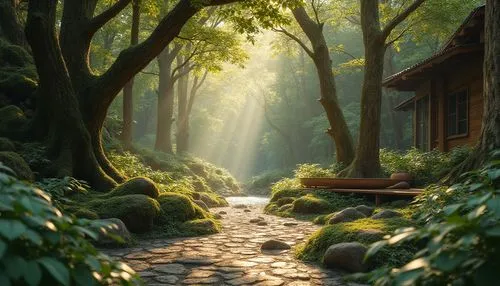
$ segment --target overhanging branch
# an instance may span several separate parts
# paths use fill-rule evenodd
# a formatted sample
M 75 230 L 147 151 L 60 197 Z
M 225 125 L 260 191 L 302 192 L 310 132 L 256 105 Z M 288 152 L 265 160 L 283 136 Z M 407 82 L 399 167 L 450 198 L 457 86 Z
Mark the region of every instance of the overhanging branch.
M 103 12 L 92 19 L 89 25 L 88 32 L 92 35 L 95 33 L 108 22 L 124 9 L 132 0 L 120 0 L 116 2 L 115 2 L 112 6 Z

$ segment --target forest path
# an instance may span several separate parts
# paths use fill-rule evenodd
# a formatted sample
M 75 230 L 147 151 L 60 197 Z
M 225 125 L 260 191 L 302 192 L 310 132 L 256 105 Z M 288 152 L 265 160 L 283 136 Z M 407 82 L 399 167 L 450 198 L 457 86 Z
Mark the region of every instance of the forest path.
M 272 239 L 278 239 L 287 243 L 292 246 L 302 242 L 313 232 L 319 228 L 310 222 L 296 220 L 292 218 L 282 218 L 263 214 L 261 205 L 252 205 L 245 209 L 230 207 L 211 209 L 215 212 L 226 212 L 222 217 L 223 230 L 219 234 L 197 237 L 141 241 L 137 247 L 124 249 L 106 250 L 108 254 L 127 263 L 142 276 L 148 285 L 289 285 L 293 286 L 302 285 L 343 285 L 340 273 L 322 268 L 313 264 L 307 264 L 294 258 L 293 250 L 261 252 L 260 248 L 263 242 Z M 267 224 L 257 225 L 249 220 L 261 217 Z

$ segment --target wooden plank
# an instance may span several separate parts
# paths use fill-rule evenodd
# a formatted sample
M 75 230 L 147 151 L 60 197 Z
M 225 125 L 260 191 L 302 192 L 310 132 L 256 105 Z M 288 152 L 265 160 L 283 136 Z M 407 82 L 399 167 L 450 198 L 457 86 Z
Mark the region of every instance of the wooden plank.
M 400 196 L 416 196 L 423 192 L 423 189 L 323 189 L 325 190 L 338 193 L 349 193 L 368 194 L 379 195 Z M 310 189 L 308 190 L 312 190 L 314 189 Z

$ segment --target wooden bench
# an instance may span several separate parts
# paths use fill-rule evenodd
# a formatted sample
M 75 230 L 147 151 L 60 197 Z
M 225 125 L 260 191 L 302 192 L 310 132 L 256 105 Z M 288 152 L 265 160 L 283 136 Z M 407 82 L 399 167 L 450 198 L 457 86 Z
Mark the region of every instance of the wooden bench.
M 321 189 L 337 193 L 343 193 L 362 194 L 375 195 L 375 201 L 376 205 L 380 205 L 382 202 L 382 196 L 391 196 L 410 197 L 414 197 L 418 195 L 423 192 L 423 189 L 413 189 L 415 188 L 407 189 L 339 189 L 321 188 Z M 317 188 L 309 189 L 310 190 L 317 190 Z

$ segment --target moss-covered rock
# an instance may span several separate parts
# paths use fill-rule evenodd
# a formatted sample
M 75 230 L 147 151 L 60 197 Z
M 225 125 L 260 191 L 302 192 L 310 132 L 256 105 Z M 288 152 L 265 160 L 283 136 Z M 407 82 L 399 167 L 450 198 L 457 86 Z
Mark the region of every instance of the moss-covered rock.
M 10 137 L 11 134 L 16 134 L 28 121 L 23 112 L 19 107 L 13 105 L 9 105 L 2 108 L 0 108 L 0 136 L 3 135 Z
M 200 192 L 199 194 L 198 192 L 199 197 L 198 199 L 202 201 L 209 207 L 222 207 L 229 206 L 228 202 L 222 197 L 216 194 L 212 193 Z
M 12 100 L 16 103 L 21 102 L 32 96 L 38 87 L 38 85 L 35 71 L 34 71 L 33 67 L 16 67 L 12 68 L 4 68 L 0 69 L 0 91 L 8 96 Z
M 14 152 L 4 151 L 6 152 L 0 152 L 0 161 L 6 166 L 13 170 L 18 178 L 22 180 L 33 181 L 34 177 L 33 173 L 28 165 L 20 155 Z
M 188 196 L 181 194 L 169 192 L 161 194 L 158 198 L 159 203 L 161 211 L 159 219 L 159 223 L 161 224 L 173 221 L 182 222 L 195 219 L 200 219 L 208 217 L 208 214 L 199 206 L 194 203 Z
M 88 208 L 94 211 L 102 218 L 118 218 L 122 220 L 130 231 L 136 233 L 143 233 L 152 229 L 154 220 L 157 218 L 160 212 L 160 205 L 156 200 L 145 195 L 136 194 L 134 195 L 128 195 L 103 199 L 98 199 L 91 201 L 86 204 Z
M 295 198 L 291 197 L 285 197 L 281 198 L 276 201 L 276 205 L 280 207 L 287 204 L 292 204 L 294 202 Z
M 281 190 L 274 192 L 270 200 L 270 202 L 275 202 L 280 199 L 286 197 L 299 197 L 305 195 L 306 195 L 307 192 L 305 190 L 295 189 L 283 189 L 285 190 Z
M 296 213 L 303 214 L 307 214 L 324 213 L 329 211 L 330 206 L 326 200 L 312 196 L 313 195 L 307 195 L 297 199 L 293 202 L 293 206 L 292 211 Z
M 181 227 L 182 231 L 188 234 L 193 235 L 201 235 L 212 234 L 217 233 L 221 231 L 221 224 L 217 221 L 213 219 L 210 219 L 207 218 L 203 219 L 198 219 L 185 222 L 181 225 Z
M 124 183 L 118 186 L 104 196 L 108 197 L 112 197 L 130 195 L 136 194 L 140 194 L 148 196 L 152 198 L 158 198 L 159 194 L 159 190 L 155 183 L 151 180 L 147 178 L 143 177 L 138 177 L 131 179 Z
M 7 138 L 3 137 L 0 137 L 0 151 L 15 151 L 15 146 L 13 142 Z
M 0 38 L 0 66 L 16 66 L 23 67 L 21 66 L 33 65 L 33 60 L 31 56 L 22 46 L 14 45 Z

